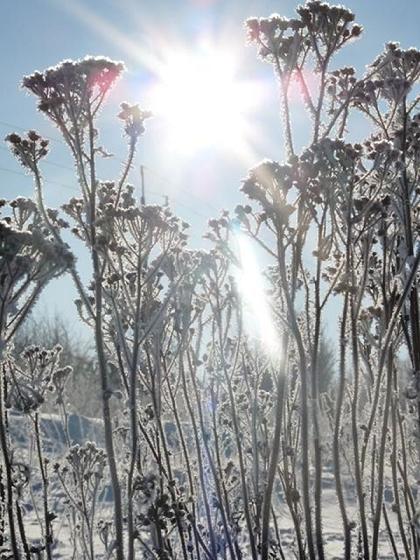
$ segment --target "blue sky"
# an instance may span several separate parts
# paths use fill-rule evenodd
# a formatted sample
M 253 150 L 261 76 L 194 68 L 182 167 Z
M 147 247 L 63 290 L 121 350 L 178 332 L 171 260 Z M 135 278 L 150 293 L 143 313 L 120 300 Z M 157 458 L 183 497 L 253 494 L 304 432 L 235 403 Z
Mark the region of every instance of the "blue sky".
M 4 47 L 0 53 L 0 62 L 3 74 L 0 96 L 0 121 L 27 128 L 34 127 L 53 137 L 59 136 L 35 110 L 35 100 L 18 88 L 22 75 L 53 65 L 65 58 L 79 58 L 87 54 L 104 55 L 127 62 L 127 73 L 113 97 L 104 125 L 104 140 L 119 157 L 123 158 L 124 144 L 115 134 L 115 124 L 111 121 L 119 100 L 126 100 L 142 103 L 142 87 L 153 78 L 151 71 L 142 64 L 142 58 L 155 52 L 164 38 L 168 44 L 180 45 L 194 49 L 198 39 L 204 33 L 211 35 L 215 43 L 234 49 L 238 56 L 238 77 L 263 82 L 266 93 L 264 102 L 251 116 L 262 139 L 256 142 L 255 157 L 281 158 L 281 125 L 278 115 L 277 95 L 270 67 L 256 59 L 254 48 L 245 44 L 243 21 L 251 15 L 269 15 L 272 11 L 291 16 L 297 3 L 293 0 L 237 1 L 227 0 L 153 0 L 20 0 L 1 4 L 0 30 Z M 142 142 L 139 159 L 152 170 L 159 170 L 160 177 L 150 175 L 148 182 L 151 190 L 173 195 L 174 202 L 191 202 L 191 191 L 200 198 L 200 180 L 203 174 L 210 174 L 213 180 L 212 191 L 203 199 L 217 207 L 232 202 L 232 195 L 236 200 L 238 181 L 245 175 L 248 162 L 242 162 L 216 148 L 190 158 L 182 158 L 174 162 L 170 154 L 162 152 L 161 137 L 162 125 L 155 118 Z M 357 19 L 366 29 L 362 39 L 342 51 L 340 64 L 352 64 L 361 69 L 380 51 L 385 41 L 398 40 L 405 46 L 417 45 L 419 41 L 420 2 L 416 0 L 351 0 L 345 4 L 355 11 Z M 27 192 L 31 181 L 24 178 L 8 176 L 4 173 L 2 183 Z M 49 178 L 65 183 L 72 180 L 71 174 L 52 166 L 47 168 Z M 68 164 L 66 155 L 60 146 L 52 144 L 51 162 Z M 8 154 L 1 149 L 0 166 L 18 169 Z M 46 192 L 53 203 L 62 197 L 50 184 Z M 174 191 L 176 185 L 165 184 L 164 179 L 173 181 L 189 191 L 188 196 Z M 0 124 L 0 137 L 9 132 L 9 127 Z M 197 201 L 196 212 L 201 211 Z
M 121 160 L 124 156 L 124 142 L 115 127 L 113 116 L 117 111 L 119 102 L 124 100 L 142 103 L 143 92 L 154 78 L 153 71 L 144 64 L 144 60 L 154 55 L 164 41 L 166 48 L 181 46 L 194 51 L 201 36 L 206 35 L 218 46 L 235 52 L 238 59 L 238 79 L 257 81 L 265 91 L 263 102 L 248 115 L 255 133 L 252 157 L 242 160 L 215 147 L 188 157 L 175 157 L 162 141 L 166 125 L 157 118 L 150 122 L 147 133 L 142 140 L 137 163 L 147 165 L 146 182 L 149 202 L 161 202 L 167 194 L 176 211 L 193 226 L 194 244 L 199 244 L 207 218 L 216 215 L 219 208 L 232 208 L 241 201 L 239 186 L 249 167 L 264 157 L 278 159 L 282 157 L 281 132 L 277 94 L 271 68 L 257 59 L 253 47 L 246 45 L 243 21 L 250 16 L 267 16 L 274 12 L 290 16 L 298 3 L 293 0 L 267 0 L 263 1 L 235 0 L 66 0 L 17 0 L 1 3 L 0 16 L 2 86 L 0 90 L 0 138 L 15 128 L 34 128 L 56 140 L 60 136 L 42 116 L 36 113 L 34 99 L 18 88 L 22 76 L 36 69 L 41 70 L 66 58 L 79 58 L 88 54 L 103 55 L 126 62 L 127 73 L 116 89 L 102 118 L 104 144 Z M 344 4 L 355 11 L 357 21 L 366 28 L 361 40 L 343 50 L 336 65 L 352 64 L 360 70 L 380 52 L 384 43 L 390 40 L 400 41 L 403 47 L 419 46 L 420 0 L 349 0 Z M 46 199 L 51 206 L 63 203 L 72 193 L 75 183 L 71 170 L 71 162 L 62 144 L 53 140 L 49 162 L 44 168 L 46 179 Z M 0 150 L 1 196 L 29 195 L 32 191 L 31 179 L 20 174 L 21 170 L 5 148 Z M 120 165 L 118 160 L 103 163 L 102 178 L 113 178 Z M 57 293 L 57 287 L 45 293 L 44 304 L 50 306 Z M 305 123 L 298 121 L 298 135 L 304 143 Z M 136 167 L 131 176 L 132 183 L 139 184 L 139 173 Z M 72 296 L 63 306 L 70 309 Z M 63 283 L 61 289 L 67 289 L 68 283 Z

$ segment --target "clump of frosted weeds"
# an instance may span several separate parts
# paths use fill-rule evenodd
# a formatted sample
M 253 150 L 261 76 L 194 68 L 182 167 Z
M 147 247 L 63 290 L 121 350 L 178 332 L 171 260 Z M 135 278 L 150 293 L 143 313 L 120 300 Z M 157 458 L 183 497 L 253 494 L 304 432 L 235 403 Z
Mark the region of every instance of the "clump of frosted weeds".
M 80 192 L 58 210 L 45 207 L 41 169 L 49 144 L 35 132 L 6 137 L 12 153 L 35 180 L 36 197 L 1 203 L 0 240 L 0 465 L 0 548 L 6 558 L 52 560 L 62 547 L 62 533 L 79 558 L 196 560 L 200 558 L 324 560 L 334 554 L 348 560 L 356 554 L 374 560 L 388 556 L 412 558 L 418 557 L 417 509 L 420 345 L 419 302 L 419 113 L 415 89 L 420 73 L 420 54 L 391 42 L 361 77 L 353 67 L 334 67 L 335 54 L 363 33 L 350 9 L 310 0 L 291 19 L 278 14 L 246 21 L 248 37 L 262 59 L 272 65 L 280 88 L 286 161 L 263 160 L 249 171 L 240 188 L 248 201 L 208 221 L 209 251 L 189 249 L 186 225 L 166 206 L 139 204 L 128 176 L 150 113 L 135 104 L 122 103 L 118 117 L 127 146 L 127 159 L 117 179 L 102 180 L 99 159 L 111 156 L 99 140 L 98 116 L 111 89 L 124 70 L 122 64 L 101 57 L 67 62 L 25 78 L 22 86 L 36 96 L 39 108 L 58 128 L 73 157 Z M 20 356 L 12 355 L 15 335 L 47 283 L 67 271 L 77 288 L 76 310 L 94 338 L 101 434 L 97 442 L 73 441 L 67 403 L 71 368 L 59 363 L 60 349 L 27 348 Z M 299 91 L 308 119 L 306 148 L 297 152 L 291 102 Z M 23 419 L 32 427 L 32 454 L 21 450 L 11 436 L 11 425 Z M 238 282 L 245 268 L 242 252 L 269 265 L 257 282 Z M 52 448 L 44 430 L 48 406 L 57 408 L 56 423 L 63 435 L 60 449 Z M 86 282 L 65 240 L 82 242 L 90 259 L 90 277 Z M 369 133 L 357 143 L 349 141 L 354 111 L 360 111 L 372 124 Z M 253 321 L 259 337 L 248 329 L 246 316 L 264 306 L 271 310 L 266 322 Z M 326 334 L 334 309 L 336 337 L 329 343 Z M 36 517 L 37 538 L 29 537 L 27 521 Z

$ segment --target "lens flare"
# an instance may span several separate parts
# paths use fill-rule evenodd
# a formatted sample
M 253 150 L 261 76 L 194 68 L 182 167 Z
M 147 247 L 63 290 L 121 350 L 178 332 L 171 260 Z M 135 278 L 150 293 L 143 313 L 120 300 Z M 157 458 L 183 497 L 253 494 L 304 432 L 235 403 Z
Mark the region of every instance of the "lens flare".
M 132 67 L 138 65 L 147 72 L 152 86 L 146 88 L 144 79 L 136 92 L 143 108 L 151 109 L 159 123 L 160 140 L 174 156 L 191 156 L 203 150 L 210 148 L 233 154 L 248 166 L 258 158 L 255 148 L 256 139 L 261 140 L 260 133 L 255 121 L 256 110 L 266 99 L 266 89 L 263 83 L 244 79 L 240 76 L 241 66 L 241 57 L 226 37 L 231 33 L 225 32 L 213 36 L 208 29 L 204 29 L 188 44 L 172 33 L 171 28 L 163 29 L 156 35 L 156 23 L 142 16 L 139 26 L 140 43 L 121 31 L 115 24 L 93 10 L 80 0 L 65 3 L 60 0 L 50 0 L 95 33 L 120 49 Z M 129 11 L 130 17 L 136 19 L 136 12 Z M 133 92 L 129 91 L 129 97 L 133 100 Z M 210 3 L 215 0 L 203 0 Z
M 267 297 L 266 292 L 265 280 L 260 270 L 260 266 L 250 239 L 244 233 L 236 232 L 235 238 L 237 246 L 240 265 L 236 272 L 236 278 L 243 303 L 245 326 L 251 336 L 255 336 L 262 344 L 264 348 L 272 358 L 278 357 L 281 350 L 280 341 Z

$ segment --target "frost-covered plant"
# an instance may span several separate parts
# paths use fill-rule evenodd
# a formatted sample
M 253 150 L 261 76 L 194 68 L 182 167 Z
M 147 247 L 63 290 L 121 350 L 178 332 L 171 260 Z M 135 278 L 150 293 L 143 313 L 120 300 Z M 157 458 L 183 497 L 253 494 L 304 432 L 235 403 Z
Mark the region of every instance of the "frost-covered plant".
M 18 539 L 11 528 L 16 520 L 22 552 L 30 559 L 30 552 L 45 551 L 47 558 L 52 558 L 53 532 L 52 522 L 56 515 L 52 512 L 49 472 L 49 460 L 45 453 L 44 435 L 42 431 L 41 410 L 50 393 L 55 393 L 57 404 L 61 403 L 65 412 L 63 401 L 65 385 L 72 369 L 68 367 L 60 367 L 61 346 L 49 350 L 37 347 L 27 347 L 19 358 L 13 358 L 9 353 L 2 362 L 3 383 L 0 434 L 6 471 L 8 488 L 8 502 L 13 505 L 9 509 L 9 528 L 12 539 L 11 545 L 14 554 L 21 549 L 17 543 Z M 25 514 L 28 503 L 35 511 L 42 510 L 37 515 L 39 521 L 42 539 L 39 544 L 31 543 L 25 531 Z M 32 462 L 27 456 L 22 456 L 14 441 L 17 434 L 16 414 L 24 419 L 20 424 L 21 435 L 28 446 L 35 448 L 36 461 Z M 64 430 L 68 439 L 67 425 L 64 421 Z
M 71 368 L 66 367 L 58 370 L 57 366 L 58 358 L 62 348 L 58 346 L 52 350 L 48 350 L 36 347 L 29 347 L 25 349 L 20 363 L 11 360 L 6 362 L 7 374 L 9 381 L 9 385 L 7 397 L 5 403 L 6 407 L 27 414 L 31 412 L 36 412 L 45 401 L 47 391 L 56 391 L 58 400 L 62 401 L 65 383 L 69 374 L 71 373 Z
M 2 523 L 7 519 L 10 533 L 9 549 L 17 559 L 19 555 L 17 531 L 22 535 L 23 542 L 26 544 L 20 506 L 16 493 L 20 495 L 21 487 L 20 482 L 15 484 L 15 474 L 23 472 L 19 463 L 14 463 L 9 443 L 9 421 L 6 406 L 11 403 L 9 399 L 15 398 L 26 411 L 36 408 L 42 402 L 45 385 L 39 378 L 42 387 L 31 383 L 32 372 L 25 371 L 26 381 L 23 385 L 21 393 L 17 392 L 17 384 L 8 374 L 15 364 L 10 356 L 11 345 L 15 333 L 31 311 L 41 292 L 50 280 L 62 274 L 71 266 L 74 258 L 66 245 L 57 243 L 45 226 L 34 201 L 21 197 L 9 202 L 1 200 L 2 219 L 0 221 L 0 358 L 2 363 L 0 373 L 0 437 L 3 466 L 0 483 L 2 498 L 0 508 Z M 40 136 L 30 133 L 32 140 L 25 141 L 24 150 L 29 149 L 30 142 L 38 142 Z M 31 149 L 37 153 L 38 149 L 34 143 Z M 2 535 L 0 542 L 2 546 L 4 542 Z M 20 143 L 16 137 L 13 142 Z
M 106 96 L 124 67 L 101 57 L 66 63 L 24 79 L 24 87 L 37 96 L 40 110 L 58 127 L 74 158 L 81 192 L 61 207 L 67 218 L 44 205 L 41 167 L 48 145 L 33 131 L 26 136 L 8 135 L 11 150 L 35 180 L 36 200 L 15 202 L 2 225 L 5 248 L 0 279 L 8 306 L 0 327 L 3 341 L 9 342 L 45 282 L 67 268 L 78 290 L 77 311 L 94 335 L 105 443 L 75 445 L 67 438 L 67 455 L 58 459 L 53 475 L 46 456 L 40 455 L 44 516 L 41 546 L 34 553 L 51 557 L 54 537 L 52 502 L 59 482 L 66 497 L 64 519 L 77 554 L 87 558 L 117 558 L 207 559 L 327 558 L 325 480 L 332 473 L 343 529 L 343 557 L 379 558 L 384 530 L 395 557 L 417 558 L 419 549 L 415 489 L 418 472 L 420 337 L 418 289 L 419 243 L 419 119 L 413 91 L 419 76 L 419 52 L 390 44 L 359 79 L 354 68 L 331 69 L 335 54 L 363 31 L 348 9 L 309 0 L 291 20 L 278 15 L 247 21 L 248 34 L 262 58 L 273 65 L 280 84 L 285 130 L 286 162 L 264 161 L 250 170 L 241 187 L 250 202 L 209 221 L 209 252 L 189 250 L 186 225 L 166 207 L 140 205 L 127 179 L 148 112 L 123 102 L 119 116 L 128 146 L 127 162 L 117 180 L 100 179 L 100 158 L 106 154 L 98 134 L 98 117 Z M 278 351 L 269 351 L 246 333 L 240 287 L 233 272 L 241 265 L 236 242 L 239 234 L 253 240 L 270 261 L 266 276 L 275 332 L 280 342 Z M 7 438 L 6 403 L 35 418 L 49 387 L 54 385 L 57 406 L 63 407 L 67 368 L 40 369 L 36 349 L 34 366 L 2 357 L 1 436 Z M 32 558 L 15 498 L 25 492 L 29 475 L 23 462 L 13 461 L 13 449 L 5 439 L 3 459 L 7 492 L 1 494 L 9 516 L 6 530 L 15 558 Z M 337 315 L 337 377 L 329 389 L 324 387 L 323 331 L 332 305 Z M 297 154 L 289 99 L 296 81 L 311 122 L 307 148 Z M 92 280 L 84 285 L 61 234 L 63 227 L 85 245 L 90 256 Z M 362 111 L 372 122 L 371 134 L 357 143 L 348 142 L 352 111 Z M 411 363 L 407 388 L 401 380 L 401 357 Z M 104 493 L 112 495 L 111 508 L 98 509 Z M 291 520 L 294 536 L 286 540 L 284 518 Z M 384 490 L 393 492 L 392 508 L 384 502 Z M 29 302 L 20 316 L 17 302 Z M 42 434 L 37 433 L 38 449 L 42 451 Z M 45 254 L 42 269 L 33 267 Z
M 63 347 L 61 354 L 61 362 L 67 364 L 73 368 L 73 373 L 66 381 L 67 404 L 71 412 L 84 416 L 97 417 L 100 413 L 100 402 L 96 389 L 98 381 L 98 376 L 92 339 L 77 331 L 77 325 L 70 325 L 67 318 L 57 312 L 51 316 L 47 314 L 32 314 L 17 332 L 13 339 L 13 346 L 12 353 L 15 358 L 19 356 L 27 346 L 39 345 L 48 349 L 59 344 Z M 50 412 L 53 412 L 58 403 L 52 402 Z
M 97 178 L 96 161 L 105 151 L 98 143 L 96 119 L 105 96 L 122 69 L 122 65 L 103 59 L 87 59 L 79 62 L 66 62 L 57 67 L 24 79 L 23 85 L 39 98 L 39 108 L 58 126 L 75 159 L 82 197 L 72 199 L 63 208 L 72 222 L 72 233 L 85 243 L 91 255 L 93 282 L 87 287 L 82 285 L 74 265 L 70 270 L 80 296 L 77 305 L 81 317 L 94 331 L 102 389 L 102 404 L 107 458 L 111 480 L 115 512 L 113 528 L 115 537 L 112 547 L 118 559 L 124 557 L 123 519 L 126 514 L 128 533 L 128 556 L 133 559 L 136 536 L 133 497 L 140 446 L 138 408 L 138 398 L 160 407 L 159 386 L 154 380 L 151 388 L 149 374 L 143 379 L 141 372 L 146 359 L 155 362 L 155 346 L 163 343 L 165 323 L 174 312 L 169 305 L 171 299 L 180 299 L 180 295 L 192 280 L 189 270 L 197 266 L 198 259 L 184 250 L 186 225 L 177 220 L 166 208 L 137 206 L 132 189 L 126 182 L 138 138 L 144 131 L 144 121 L 150 114 L 124 103 L 118 116 L 124 123 L 124 133 L 128 140 L 129 148 L 127 163 L 119 180 L 114 182 L 102 182 Z M 42 193 L 42 182 L 37 147 L 10 134 L 8 139 L 16 156 L 33 173 L 37 192 L 37 207 L 50 234 L 58 244 L 63 244 L 60 228 L 68 225 L 57 212 L 45 208 Z M 121 445 L 129 443 L 124 468 L 118 468 L 115 447 L 117 441 L 111 417 L 111 397 L 125 396 L 128 402 L 126 427 L 123 417 L 119 434 L 127 428 L 128 437 L 121 438 Z M 92 540 L 93 522 L 89 530 L 89 550 L 93 555 Z M 31 143 L 40 140 L 30 133 Z M 144 354 L 148 344 L 153 352 Z M 123 506 L 122 496 L 128 500 Z
M 417 537 L 408 527 L 415 513 L 413 497 L 413 459 L 405 438 L 408 420 L 402 412 L 397 380 L 398 368 L 395 356 L 406 351 L 413 361 L 413 372 L 418 371 L 419 344 L 418 285 L 418 171 L 416 165 L 416 132 L 411 132 L 418 100 L 410 95 L 419 77 L 419 52 L 415 49 L 403 50 L 396 44 L 390 43 L 359 80 L 351 67 L 330 71 L 331 58 L 347 41 L 360 35 L 361 27 L 353 23 L 354 15 L 344 8 L 315 1 L 297 9 L 298 21 L 277 17 L 247 20 L 250 40 L 258 45 L 260 55 L 274 65 L 280 81 L 285 124 L 285 139 L 289 157 L 285 165 L 267 161 L 252 170 L 242 186 L 246 195 L 260 207 L 260 212 L 238 206 L 237 215 L 244 228 L 275 259 L 277 296 L 285 303 L 283 320 L 291 334 L 286 356 L 296 347 L 299 367 L 303 513 L 305 520 L 305 538 L 310 558 L 324 558 L 322 479 L 327 460 L 326 451 L 331 447 L 337 494 L 344 526 L 345 557 L 350 559 L 353 537 L 363 558 L 378 557 L 379 530 L 383 519 L 395 555 L 400 545 L 407 557 L 415 557 L 418 548 Z M 339 330 L 339 382 L 333 412 L 329 406 L 326 411 L 331 420 L 330 437 L 320 433 L 320 422 L 324 414 L 319 391 L 319 340 L 326 303 L 333 298 L 343 308 Z M 299 156 L 294 152 L 292 117 L 289 110 L 289 86 L 296 80 L 313 125 L 309 148 Z M 361 110 L 371 119 L 374 129 L 371 137 L 357 144 L 346 143 L 345 136 L 351 123 L 349 116 L 352 108 Z M 393 487 L 399 539 L 397 544 L 382 497 L 386 483 Z M 342 484 L 349 476 L 354 478 L 358 509 L 356 519 L 351 519 Z M 269 511 L 263 523 L 263 557 L 267 558 Z M 309 87 L 307 77 L 315 74 L 314 86 Z M 343 463 L 349 466 L 343 474 Z
M 107 463 L 105 451 L 100 449 L 91 441 L 81 446 L 77 444 L 70 446 L 62 464 L 54 464 L 54 470 L 64 491 L 66 516 L 68 517 L 73 542 L 74 554 L 79 554 L 83 557 L 93 560 L 97 555 L 95 551 L 94 538 L 96 526 L 96 513 L 99 499 L 105 490 L 104 483 L 104 471 Z M 112 545 L 108 548 L 112 551 Z
M 135 108 L 124 105 L 120 117 L 125 123 L 125 132 L 130 137 L 128 161 L 117 189 L 117 195 L 112 202 L 103 200 L 103 194 L 96 175 L 96 160 L 103 150 L 98 144 L 98 138 L 95 122 L 107 94 L 123 70 L 123 65 L 104 58 L 87 58 L 80 61 L 67 61 L 42 73 L 37 72 L 23 79 L 23 86 L 34 94 L 39 100 L 38 108 L 59 128 L 75 160 L 82 197 L 80 201 L 69 205 L 68 209 L 72 217 L 78 217 L 77 224 L 82 226 L 84 239 L 90 251 L 94 278 L 93 301 L 81 283 L 76 270 L 72 268 L 72 274 L 86 310 L 94 325 L 95 337 L 102 388 L 102 397 L 106 447 L 114 494 L 116 542 L 117 558 L 123 559 L 123 544 L 121 491 L 114 450 L 109 400 L 111 393 L 109 386 L 109 369 L 102 329 L 103 313 L 103 299 L 104 257 L 102 253 L 104 245 L 105 215 L 110 206 L 118 208 L 121 190 L 129 169 L 136 145 L 136 141 L 143 130 L 142 122 L 148 115 Z M 48 215 L 42 199 L 42 181 L 37 160 L 33 159 L 31 169 L 35 178 L 38 195 L 38 205 L 52 234 L 58 242 L 62 242 L 58 232 L 55 215 Z
M 47 229 L 34 202 L 26 198 L 20 197 L 11 201 L 1 200 L 2 217 L 0 223 L 0 290 L 1 304 L 0 327 L 0 349 L 2 353 L 18 327 L 22 323 L 39 296 L 42 290 L 50 280 L 62 274 L 71 266 L 73 258 L 68 246 L 56 243 L 54 238 Z

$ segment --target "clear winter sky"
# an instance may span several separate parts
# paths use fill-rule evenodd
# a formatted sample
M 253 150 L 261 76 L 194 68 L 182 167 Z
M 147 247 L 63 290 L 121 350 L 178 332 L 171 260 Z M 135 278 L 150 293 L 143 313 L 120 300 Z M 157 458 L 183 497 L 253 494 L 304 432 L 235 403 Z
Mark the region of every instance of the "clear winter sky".
M 194 246 L 199 245 L 208 218 L 217 215 L 220 208 L 232 209 L 243 200 L 238 190 L 248 168 L 264 158 L 282 159 L 281 132 L 277 91 L 270 66 L 257 59 L 254 46 L 247 46 L 243 22 L 249 16 L 267 16 L 274 12 L 291 17 L 297 0 L 0 0 L 0 63 L 2 71 L 0 94 L 0 139 L 13 130 L 34 128 L 56 140 L 60 135 L 35 109 L 35 99 L 18 88 L 23 75 L 54 65 L 63 59 L 75 59 L 89 55 L 103 55 L 126 62 L 127 72 L 112 95 L 107 109 L 102 116 L 102 136 L 104 146 L 116 155 L 116 159 L 105 161 L 100 173 L 103 179 L 114 179 L 124 155 L 124 142 L 114 119 L 120 101 L 138 102 L 142 107 L 154 101 L 150 96 L 151 89 L 158 79 L 153 67 L 153 60 L 176 51 L 199 54 L 203 41 L 235 60 L 235 81 L 256 85 L 258 94 L 246 114 L 248 151 L 241 155 L 217 145 L 200 149 L 178 150 L 173 132 L 169 143 L 169 122 L 158 115 L 148 123 L 146 135 L 141 139 L 137 162 L 145 165 L 147 202 L 162 203 L 166 194 L 176 212 L 191 223 Z M 403 47 L 420 46 L 420 0 L 349 0 L 344 4 L 356 12 L 356 21 L 366 28 L 361 39 L 343 50 L 336 65 L 354 65 L 360 72 L 382 49 L 383 44 L 390 40 L 400 41 Z M 62 143 L 52 141 L 48 162 L 44 166 L 47 202 L 51 207 L 61 204 L 76 193 L 77 184 L 71 170 L 71 162 Z M 4 146 L 0 143 L 0 196 L 9 198 L 17 195 L 30 196 L 32 191 L 31 178 L 25 175 Z M 45 292 L 41 306 L 52 311 L 56 309 L 73 316 L 72 303 L 74 296 L 68 281 L 60 281 Z M 306 123 L 297 112 L 297 140 L 304 144 Z M 139 186 L 139 172 L 136 166 L 131 175 L 131 182 Z

